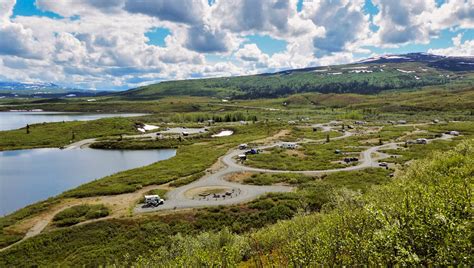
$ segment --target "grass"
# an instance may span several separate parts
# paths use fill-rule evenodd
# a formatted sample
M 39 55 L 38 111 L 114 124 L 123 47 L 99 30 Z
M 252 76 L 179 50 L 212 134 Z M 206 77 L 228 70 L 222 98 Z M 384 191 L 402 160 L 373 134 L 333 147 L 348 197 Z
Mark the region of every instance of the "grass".
M 327 135 L 329 135 L 331 139 L 332 138 L 338 137 L 344 135 L 340 132 L 336 131 L 323 132 L 319 128 L 316 132 L 315 130 L 314 132 L 312 127 L 300 127 L 294 126 L 296 127 L 292 127 L 290 133 L 281 140 L 286 141 L 295 141 L 298 139 L 303 139 L 322 140 L 326 139 Z
M 378 214 L 355 221 L 356 217 L 363 211 L 371 212 L 370 208 L 376 197 L 384 200 L 374 205 L 390 204 L 403 201 L 402 194 L 393 192 L 394 186 L 373 191 L 374 184 L 411 184 L 403 187 L 409 190 L 416 184 L 410 177 L 398 183 L 396 179 L 391 183 L 386 170 L 374 168 L 353 172 L 331 174 L 322 178 L 316 178 L 276 174 L 263 180 L 274 182 L 288 182 L 297 185 L 299 190 L 293 193 L 270 194 L 244 205 L 210 208 L 193 211 L 160 216 L 156 215 L 144 215 L 138 218 L 114 219 L 56 230 L 34 237 L 4 252 L 0 252 L 0 266 L 45 265 L 77 265 L 98 266 L 102 264 L 130 264 L 135 262 L 137 256 L 142 255 L 139 261 L 152 260 L 163 265 L 165 261 L 155 254 L 176 252 L 172 260 L 176 261 L 185 255 L 175 246 L 179 241 L 194 241 L 196 235 L 212 234 L 226 229 L 230 231 L 227 238 L 221 236 L 215 241 L 208 235 L 203 244 L 198 243 L 185 247 L 195 253 L 196 245 L 205 253 L 210 244 L 220 243 L 230 249 L 231 246 L 245 246 L 246 250 L 239 251 L 237 261 L 258 257 L 260 253 L 269 254 L 285 251 L 285 257 L 278 257 L 284 260 L 299 256 L 306 256 L 307 251 L 289 251 L 291 247 L 279 247 L 299 240 L 305 245 L 311 241 L 336 241 L 343 243 L 351 237 L 357 238 L 358 233 L 347 236 L 332 236 L 333 232 L 325 228 L 340 228 L 334 231 L 345 234 L 351 230 L 368 230 L 377 228 L 363 224 L 372 224 Z M 291 225 L 292 221 L 284 221 L 273 227 L 265 227 L 280 221 L 291 219 L 299 212 L 307 212 L 318 211 L 322 209 L 324 213 L 308 216 L 308 226 Z M 290 239 L 288 232 L 278 229 L 277 236 L 272 229 L 286 223 L 287 229 L 296 232 L 302 240 Z M 255 244 L 245 244 L 248 232 L 256 237 L 260 250 L 253 251 Z M 358 191 L 368 194 L 366 208 L 358 209 L 358 204 L 366 205 L 365 201 L 358 203 L 359 197 Z M 319 239 L 311 240 L 309 236 L 319 234 L 319 230 L 328 230 Z M 325 248 L 310 245 L 310 251 L 318 253 Z M 442 159 L 436 163 L 453 163 L 453 167 L 467 167 Z M 409 202 L 414 205 L 430 204 L 430 202 Z M 344 208 L 345 202 L 357 205 L 354 207 Z M 213 260 L 220 262 L 228 253 L 222 253 L 220 258 Z M 186 259 L 190 262 L 197 255 L 193 254 Z M 337 215 L 349 215 L 340 221 Z M 300 231 L 304 231 L 311 227 L 310 231 L 302 235 Z M 386 191 L 393 193 L 393 197 L 386 196 Z M 359 245 L 364 241 L 358 239 L 355 244 Z M 229 239 L 235 236 L 240 242 Z M 269 176 L 268 173 L 256 176 Z M 295 222 L 301 221 L 301 215 Z M 460 161 L 465 158 L 456 157 Z M 263 181 L 260 177 L 255 181 Z M 383 203 L 387 197 L 389 202 Z M 225 241 L 233 241 L 230 245 Z M 251 232 L 260 229 L 258 233 Z M 345 263 L 338 259 L 338 263 Z
M 109 215 L 109 209 L 105 206 L 101 204 L 91 205 L 86 204 L 84 205 L 79 205 L 73 206 L 62 211 L 56 214 L 53 218 L 53 222 L 55 226 L 60 227 L 64 227 L 74 225 L 81 222 L 88 220 L 100 218 L 105 217 Z
M 329 143 L 317 144 L 310 143 L 302 144 L 298 148 L 293 150 L 278 148 L 274 148 L 267 150 L 262 153 L 248 156 L 245 164 L 249 166 L 268 169 L 289 170 L 320 170 L 344 167 L 348 165 L 340 163 L 345 157 L 352 156 L 358 157 L 358 153 L 363 150 L 358 145 L 358 138 L 348 138 L 346 139 L 330 141 Z M 336 149 L 342 150 L 343 154 L 335 154 Z
M 82 197 L 104 195 L 112 195 L 135 191 L 147 185 L 168 183 L 181 178 L 190 176 L 203 171 L 217 161 L 218 157 L 222 156 L 228 150 L 240 143 L 260 139 L 274 132 L 278 127 L 274 125 L 269 125 L 265 128 L 261 128 L 265 123 L 258 123 L 245 126 L 230 128 L 234 131 L 234 135 L 220 138 L 210 138 L 201 142 L 179 147 L 176 156 L 170 159 L 158 162 L 151 165 L 118 173 L 80 186 L 63 194 L 64 197 Z
M 79 141 L 84 139 L 102 137 L 123 134 L 136 134 L 137 132 L 133 125 L 136 119 L 126 118 L 106 118 L 92 121 L 81 121 L 35 124 L 30 126 L 28 135 L 25 128 L 7 131 L 0 131 L 0 150 L 8 150 L 51 147 L 57 147 L 64 146 L 72 142 Z
M 205 172 L 199 172 L 189 176 L 177 179 L 178 180 L 172 181 L 169 185 L 172 187 L 179 187 L 185 185 L 186 185 L 197 180 L 201 178 L 205 175 Z
M 138 218 L 116 219 L 107 220 L 69 228 L 58 229 L 35 237 L 5 252 L 0 252 L 0 266 L 20 266 L 26 263 L 40 265 L 92 265 L 134 262 L 136 257 L 140 255 L 148 255 L 151 250 L 173 243 L 173 236 L 178 234 L 184 236 L 197 234 L 204 231 L 219 231 L 225 229 L 242 234 L 284 220 L 290 219 L 302 211 L 310 211 L 314 209 L 320 209 L 315 205 L 314 197 L 324 192 L 326 199 L 318 199 L 319 206 L 332 201 L 333 190 L 328 192 L 326 186 L 322 186 L 322 182 L 327 182 L 334 191 L 346 187 L 355 190 L 367 190 L 371 184 L 383 184 L 388 182 L 385 169 L 368 169 L 362 171 L 345 173 L 340 175 L 333 174 L 322 179 L 307 177 L 298 183 L 301 189 L 294 193 L 281 193 L 269 194 L 246 204 L 223 207 L 212 207 L 189 212 L 176 213 L 167 215 L 143 215 Z M 304 190 L 307 183 L 311 184 L 311 188 Z M 281 176 L 281 174 L 274 174 L 274 178 Z
M 60 201 L 56 198 L 49 198 L 49 199 L 27 206 L 10 214 L 6 216 L 0 217 L 0 230 L 1 228 L 0 237 L 0 247 L 4 247 L 13 243 L 23 238 L 24 234 L 19 232 L 11 228 L 20 221 L 27 219 L 33 216 L 45 211 Z
M 232 233 L 228 228 L 218 232 L 212 231 L 189 236 L 177 235 L 172 238 L 170 243 L 153 252 L 150 257 L 145 255 L 137 261 L 137 265 L 151 266 L 155 265 L 189 267 L 197 266 L 254 267 L 268 267 L 345 266 L 374 265 L 439 266 L 455 264 L 468 267 L 474 260 L 472 253 L 472 199 L 474 142 L 459 145 L 454 151 L 436 153 L 424 161 L 416 163 L 404 176 L 384 185 L 373 187 L 364 194 L 342 191 L 334 197 L 331 206 L 317 214 L 305 214 L 267 226 L 246 234 Z M 270 208 L 272 200 L 267 200 L 257 205 L 263 208 Z
M 179 147 L 176 156 L 170 159 L 152 164 L 148 166 L 121 172 L 96 180 L 67 191 L 50 201 L 34 204 L 9 215 L 0 218 L 0 226 L 2 231 L 0 234 L 0 241 L 3 246 L 8 245 L 20 239 L 24 234 L 11 230 L 13 225 L 26 218 L 35 216 L 63 198 L 72 197 L 85 197 L 105 195 L 110 195 L 133 192 L 145 186 L 155 184 L 162 184 L 176 180 L 176 185 L 181 185 L 200 178 L 203 171 L 217 161 L 218 157 L 224 154 L 227 150 L 236 146 L 241 143 L 261 139 L 274 133 L 279 129 L 278 125 L 268 125 L 264 123 L 258 123 L 242 126 L 229 128 L 234 130 L 234 135 L 221 138 L 210 138 L 198 143 Z
M 401 164 L 405 163 L 412 160 L 420 159 L 425 157 L 434 151 L 439 150 L 443 151 L 447 151 L 453 148 L 456 144 L 460 142 L 460 140 L 454 141 L 446 141 L 440 140 L 438 141 L 434 141 L 425 145 L 415 144 L 411 144 L 406 147 L 408 148 L 392 149 L 383 150 L 381 151 L 390 154 L 399 155 L 399 157 L 388 158 L 383 160 L 386 162 Z

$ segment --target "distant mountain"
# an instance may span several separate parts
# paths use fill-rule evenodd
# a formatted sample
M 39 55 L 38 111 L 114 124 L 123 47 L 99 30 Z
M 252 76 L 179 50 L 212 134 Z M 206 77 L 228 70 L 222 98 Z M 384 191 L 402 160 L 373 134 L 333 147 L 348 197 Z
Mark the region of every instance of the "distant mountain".
M 425 63 L 429 66 L 435 68 L 443 69 L 453 71 L 474 71 L 474 57 L 449 57 L 436 55 L 425 53 L 410 53 L 402 55 L 387 55 L 378 57 L 370 58 L 357 62 L 360 63 L 397 63 L 416 62 Z
M 474 57 L 447 57 L 422 53 L 411 53 L 399 55 L 389 55 L 371 58 L 350 64 L 330 66 L 311 67 L 307 68 L 287 70 L 274 73 L 266 73 L 257 75 L 172 81 L 158 83 L 114 94 L 117 97 L 125 99 L 157 99 L 169 96 L 202 96 L 236 98 L 250 98 L 277 97 L 306 92 L 374 94 L 386 90 L 416 88 L 429 85 L 440 85 L 449 83 L 455 80 L 465 80 L 469 84 L 474 84 Z
M 53 83 L 33 83 L 13 82 L 4 82 L 0 81 L 0 90 L 4 91 L 9 90 L 32 90 L 36 91 L 41 90 L 60 90 L 65 89 Z
M 103 91 L 99 91 L 83 89 L 78 89 L 62 87 L 53 83 L 36 83 L 16 82 L 12 82 L 0 81 L 0 97 L 4 98 L 25 97 L 51 98 L 70 97 L 82 97 L 103 95 L 108 94 Z

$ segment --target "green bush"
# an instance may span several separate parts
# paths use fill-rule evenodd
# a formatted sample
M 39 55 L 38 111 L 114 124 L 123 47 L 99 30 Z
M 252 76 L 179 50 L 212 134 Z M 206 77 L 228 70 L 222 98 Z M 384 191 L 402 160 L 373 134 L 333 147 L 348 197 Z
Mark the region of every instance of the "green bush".
M 223 233 L 206 233 L 197 236 L 177 237 L 165 250 L 152 253 L 152 257 L 139 259 L 138 264 L 166 264 L 175 265 L 222 266 L 231 267 L 241 265 L 243 261 L 248 261 L 243 266 L 272 267 L 308 267 L 325 265 L 334 266 L 398 265 L 421 266 L 468 266 L 474 263 L 474 256 L 472 252 L 474 237 L 472 217 L 474 216 L 472 202 L 474 179 L 474 141 L 462 143 L 452 151 L 432 154 L 427 160 L 415 162 L 404 176 L 384 185 L 369 189 L 365 194 L 357 194 L 349 190 L 343 190 L 332 198 L 332 208 L 322 213 L 301 216 L 285 221 L 280 221 L 276 224 L 246 235 Z M 265 213 L 267 217 L 289 216 L 291 210 L 280 204 L 271 208 Z M 217 250 L 216 245 L 222 246 Z
M 109 215 L 109 209 L 105 206 L 101 204 L 93 205 L 86 204 L 84 205 L 78 205 L 67 208 L 62 211 L 58 213 L 53 217 L 53 221 L 56 226 L 61 227 L 70 226 L 86 220 L 95 219 L 105 217 Z
M 65 219 L 57 220 L 55 223 L 56 226 L 61 227 L 65 227 L 74 225 L 80 222 L 81 221 L 77 218 L 63 218 Z

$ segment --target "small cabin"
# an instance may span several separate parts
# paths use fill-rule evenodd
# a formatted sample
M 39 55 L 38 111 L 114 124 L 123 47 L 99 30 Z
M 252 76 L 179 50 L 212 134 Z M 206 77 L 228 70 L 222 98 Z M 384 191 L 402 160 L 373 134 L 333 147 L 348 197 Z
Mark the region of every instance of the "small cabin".
M 284 142 L 286 143 L 282 143 L 280 147 L 284 149 L 296 149 L 298 146 L 299 145 L 293 142 Z

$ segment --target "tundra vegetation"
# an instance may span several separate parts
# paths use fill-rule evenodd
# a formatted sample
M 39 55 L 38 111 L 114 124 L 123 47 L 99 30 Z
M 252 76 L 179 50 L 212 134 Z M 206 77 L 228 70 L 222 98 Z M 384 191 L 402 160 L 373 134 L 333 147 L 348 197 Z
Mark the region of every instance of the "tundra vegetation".
M 80 186 L 0 218 L 0 247 L 5 247 L 22 239 L 28 230 L 24 226 L 72 200 L 80 204 L 57 212 L 45 231 L 0 252 L 0 267 L 29 266 L 206 266 L 252 266 L 383 265 L 472 265 L 473 261 L 472 191 L 474 174 L 474 106 L 473 75 L 468 72 L 459 73 L 430 66 L 419 80 L 395 69 L 427 67 L 416 63 L 406 63 L 401 66 L 388 66 L 386 72 L 374 72 L 361 74 L 349 73 L 339 76 L 320 75 L 311 70 L 224 79 L 208 79 L 162 83 L 114 95 L 98 97 L 96 102 L 87 103 L 82 99 L 53 99 L 1 100 L 0 109 L 41 109 L 53 111 L 100 112 L 145 112 L 150 114 L 136 118 L 107 118 L 93 121 L 35 124 L 23 129 L 0 132 L 0 150 L 9 150 L 64 146 L 83 139 L 98 139 L 91 147 L 105 149 L 144 149 L 177 148 L 175 157 L 143 167 L 117 173 Z M 347 166 L 340 162 L 344 157 L 353 156 L 371 146 L 400 141 L 401 147 L 382 151 L 396 156 L 385 159 L 397 170 L 374 168 L 316 176 L 287 173 L 253 173 L 241 175 L 240 182 L 255 185 L 284 184 L 294 186 L 294 192 L 268 194 L 243 204 L 160 213 L 114 215 L 114 207 L 99 203 L 94 199 L 138 192 L 164 195 L 167 189 L 188 184 L 213 171 L 212 165 L 229 150 L 244 142 L 254 146 L 273 136 L 283 141 L 307 141 L 295 150 L 273 148 L 247 158 L 245 165 L 284 170 L 303 170 L 324 169 Z M 123 136 L 140 134 L 134 126 L 141 123 L 159 126 L 158 132 L 167 127 L 206 127 L 210 131 L 195 136 L 163 138 L 128 138 Z M 342 121 L 345 131 L 350 124 L 353 136 L 335 139 L 344 134 L 335 128 L 331 132 L 313 131 L 313 124 Z M 450 140 L 437 140 L 424 145 L 403 143 L 418 138 L 432 138 L 452 129 L 462 134 Z M 212 138 L 221 129 L 232 129 L 235 133 L 229 137 Z M 159 186 L 163 188 L 149 190 L 145 187 Z M 397 124 L 399 120 L 409 121 L 401 126 Z M 140 202 L 138 197 L 130 206 Z M 354 121 L 365 121 L 357 126 Z

